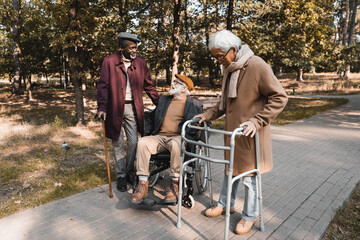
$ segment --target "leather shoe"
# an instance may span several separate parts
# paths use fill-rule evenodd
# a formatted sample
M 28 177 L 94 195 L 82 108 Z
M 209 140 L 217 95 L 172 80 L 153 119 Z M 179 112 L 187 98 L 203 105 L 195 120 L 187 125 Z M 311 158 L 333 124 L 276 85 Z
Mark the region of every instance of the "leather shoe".
M 256 222 L 256 220 L 252 221 L 246 221 L 245 219 L 241 219 L 237 224 L 235 230 L 236 234 L 243 235 L 248 233 Z
M 146 197 L 148 193 L 148 187 L 149 181 L 146 181 L 140 180 L 133 194 L 131 194 L 130 199 L 131 202 L 135 204 L 140 204 Z
M 166 188 L 166 195 L 163 201 L 166 204 L 176 204 L 178 199 L 179 181 L 177 180 L 171 180 L 171 182 L 170 186 Z
M 223 207 L 217 206 L 213 206 L 215 207 L 210 208 L 205 211 L 205 216 L 213 218 L 211 217 L 217 217 L 221 215 L 226 213 L 226 209 L 221 208 Z M 230 209 L 230 214 L 233 214 L 235 211 L 235 209 L 233 208 Z
M 117 189 L 118 191 L 123 192 L 127 191 L 127 184 L 126 177 L 121 177 L 117 178 Z

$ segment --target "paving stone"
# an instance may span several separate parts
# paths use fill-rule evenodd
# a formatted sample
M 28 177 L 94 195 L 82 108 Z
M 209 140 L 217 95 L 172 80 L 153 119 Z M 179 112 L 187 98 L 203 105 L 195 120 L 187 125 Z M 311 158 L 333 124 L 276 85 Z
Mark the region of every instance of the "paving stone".
M 338 209 L 349 197 L 360 178 L 360 167 L 358 161 L 360 157 L 360 124 L 355 116 L 360 115 L 360 95 L 345 96 L 350 99 L 349 104 L 285 126 L 272 126 L 274 169 L 270 172 L 262 175 L 263 189 L 263 201 L 265 232 L 259 232 L 257 224 L 247 235 L 241 236 L 234 234 L 235 225 L 240 220 L 244 199 L 244 186 L 240 184 L 236 201 L 236 213 L 231 216 L 230 223 L 229 239 L 321 239 L 328 225 Z M 224 239 L 225 217 L 208 218 L 203 215 L 204 210 L 210 206 L 209 190 L 202 195 L 194 194 L 196 204 L 193 209 L 182 208 L 182 227 L 177 229 L 177 206 L 160 206 L 148 207 L 131 204 L 129 200 L 130 192 L 121 193 L 116 190 L 114 181 L 114 198 L 108 198 L 108 185 L 103 186 L 31 209 L 0 219 L 0 239 L 12 240 L 45 239 L 59 240 L 108 239 Z M 211 164 L 214 202 L 217 201 L 221 190 L 224 168 L 222 164 Z M 164 190 L 165 181 L 161 181 L 152 191 L 160 198 Z M 212 134 L 209 142 L 222 145 L 223 141 L 222 135 Z M 211 151 L 211 157 L 223 158 L 223 151 Z

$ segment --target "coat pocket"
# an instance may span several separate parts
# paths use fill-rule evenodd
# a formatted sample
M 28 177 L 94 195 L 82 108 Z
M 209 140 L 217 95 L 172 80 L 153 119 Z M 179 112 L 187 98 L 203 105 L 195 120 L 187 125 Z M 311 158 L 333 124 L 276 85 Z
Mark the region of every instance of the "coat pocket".
M 235 141 L 237 146 L 239 149 L 240 150 L 251 150 L 251 146 L 250 141 L 251 141 L 251 137 L 241 136 L 237 137 L 236 137 Z

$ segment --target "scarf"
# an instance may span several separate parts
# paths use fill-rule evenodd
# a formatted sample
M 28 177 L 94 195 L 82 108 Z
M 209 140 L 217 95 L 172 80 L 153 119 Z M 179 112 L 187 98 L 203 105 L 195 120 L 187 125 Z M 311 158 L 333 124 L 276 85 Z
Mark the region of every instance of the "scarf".
M 249 45 L 242 45 L 242 46 L 236 55 L 235 60 L 234 62 L 230 63 L 230 65 L 225 69 L 223 78 L 222 87 L 222 94 L 220 100 L 220 110 L 224 110 L 225 108 L 226 97 L 223 96 L 225 96 L 226 86 L 226 82 L 229 81 L 228 92 L 228 97 L 231 98 L 236 98 L 237 96 L 237 85 L 240 72 L 246 62 L 250 57 L 254 55 L 253 51 L 247 46 Z M 230 78 L 228 81 L 228 77 L 230 73 Z

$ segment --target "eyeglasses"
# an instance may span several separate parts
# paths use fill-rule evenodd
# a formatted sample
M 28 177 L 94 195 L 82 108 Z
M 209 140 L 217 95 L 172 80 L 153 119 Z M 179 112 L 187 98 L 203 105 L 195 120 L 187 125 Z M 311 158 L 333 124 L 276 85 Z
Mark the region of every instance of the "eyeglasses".
M 223 61 L 232 48 L 231 48 L 224 54 L 226 55 L 220 56 L 215 56 L 212 54 L 210 54 L 210 56 L 218 60 L 219 61 Z
M 182 82 L 177 80 L 178 79 L 174 79 L 173 82 L 175 85 L 178 84 L 184 86 L 186 86 L 186 84 Z

